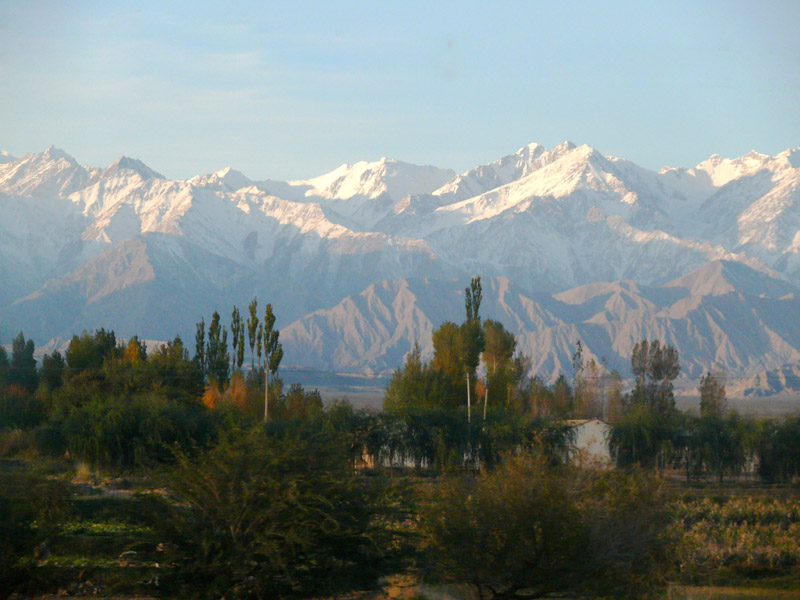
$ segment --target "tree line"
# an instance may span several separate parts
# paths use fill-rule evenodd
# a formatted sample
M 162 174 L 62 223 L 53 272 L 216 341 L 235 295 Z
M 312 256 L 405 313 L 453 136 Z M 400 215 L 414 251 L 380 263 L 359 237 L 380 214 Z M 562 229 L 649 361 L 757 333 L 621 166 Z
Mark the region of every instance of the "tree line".
M 434 331 L 432 361 L 423 361 L 416 345 L 386 387 L 382 413 L 350 410 L 348 420 L 361 461 L 376 468 L 406 466 L 422 469 L 474 469 L 495 463 L 503 452 L 531 446 L 534 439 L 544 439 L 555 453 L 568 447 L 570 430 L 564 421 L 599 417 L 612 425 L 610 443 L 616 465 L 678 470 L 691 480 L 747 475 L 769 481 L 786 481 L 800 476 L 800 455 L 794 442 L 800 435 L 800 416 L 777 420 L 743 416 L 727 409 L 724 373 L 708 373 L 700 380 L 700 414 L 676 410 L 673 384 L 681 370 L 677 350 L 657 340 L 637 342 L 631 354 L 632 389 L 624 394 L 620 375 L 594 359 L 587 359 L 580 341 L 576 343 L 571 379 L 563 374 L 550 386 L 537 377 L 526 377 L 527 359 L 516 354 L 515 337 L 499 322 L 479 317 L 483 292 L 477 276 L 465 290 L 465 319 L 461 324 L 446 322 Z M 272 307 L 269 303 L 260 318 L 256 298 L 249 303 L 247 320 L 234 306 L 228 328 L 215 310 L 207 326 L 204 318 L 197 325 L 193 358 L 179 336 L 148 351 L 137 335 L 122 344 L 112 331 L 102 329 L 73 336 L 63 356 L 57 351 L 44 355 L 38 370 L 32 341 L 20 333 L 12 340 L 10 357 L 0 346 L 0 428 L 32 429 L 57 452 L 66 449 L 84 456 L 90 447 L 107 464 L 129 465 L 169 440 L 204 444 L 215 436 L 211 423 L 215 414 L 236 414 L 276 421 L 318 418 L 324 411 L 321 395 L 296 384 L 286 388 L 277 373 L 283 355 Z M 114 431 L 78 426 L 90 421 L 118 428 Z M 250 350 L 250 369 L 243 369 L 246 345 Z M 141 425 L 147 418 L 149 423 L 163 423 L 163 429 Z

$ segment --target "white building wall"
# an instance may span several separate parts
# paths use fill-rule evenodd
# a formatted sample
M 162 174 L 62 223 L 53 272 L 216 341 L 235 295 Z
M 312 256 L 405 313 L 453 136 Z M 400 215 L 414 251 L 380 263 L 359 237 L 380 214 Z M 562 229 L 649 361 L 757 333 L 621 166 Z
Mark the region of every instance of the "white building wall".
M 572 443 L 572 452 L 573 460 L 581 461 L 590 464 L 597 464 L 605 466 L 610 466 L 612 459 L 609 444 L 611 429 L 610 425 L 597 419 L 582 421 L 572 421 L 568 423 L 572 425 L 574 432 L 574 437 Z

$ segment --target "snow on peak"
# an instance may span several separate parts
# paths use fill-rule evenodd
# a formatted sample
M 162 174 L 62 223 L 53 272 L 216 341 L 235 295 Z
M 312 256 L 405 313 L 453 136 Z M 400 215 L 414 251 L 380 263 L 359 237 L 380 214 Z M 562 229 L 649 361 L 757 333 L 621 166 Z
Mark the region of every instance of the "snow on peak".
M 566 141 L 558 145 L 549 151 L 541 144 L 533 143 L 524 146 L 513 154 L 505 156 L 491 163 L 479 166 L 456 177 L 433 193 L 438 196 L 448 196 L 450 201 L 457 202 L 483 194 L 491 190 L 510 183 L 525 177 L 547 165 L 556 161 L 575 150 L 576 146 L 571 142 Z
M 133 172 L 137 174 L 144 180 L 153 178 L 160 179 L 164 179 L 164 176 L 150 168 L 141 161 L 130 157 L 123 156 L 110 165 L 100 173 L 100 177 L 111 177 L 124 172 Z
M 40 156 L 45 160 L 52 161 L 65 160 L 74 165 L 78 165 L 77 161 L 71 156 L 64 151 L 60 149 L 55 147 L 54 145 L 50 145 Z
M 312 179 L 290 182 L 294 186 L 308 186 L 305 196 L 341 200 L 345 200 L 356 197 L 376 198 L 387 193 L 395 203 L 410 194 L 431 193 L 454 175 L 452 170 L 438 168 L 431 166 L 420 166 L 384 157 L 374 162 L 361 161 L 353 164 L 344 164 L 331 172 Z
M 695 171 L 702 171 L 708 174 L 714 186 L 720 187 L 733 180 L 742 177 L 752 175 L 761 170 L 768 167 L 774 161 L 773 157 L 752 150 L 747 154 L 738 158 L 731 159 L 722 157 L 718 154 L 714 154 L 708 159 L 697 166 Z
M 6 164 L 14 161 L 18 159 L 6 151 L 0 151 L 0 164 Z
M 242 173 L 229 166 L 210 174 L 199 175 L 189 180 L 189 183 L 197 187 L 209 188 L 219 191 L 237 191 L 244 188 L 248 188 L 256 184 L 248 178 Z
M 43 152 L 39 154 L 28 154 L 19 159 L 6 163 L 0 174 L 0 191 L 11 195 L 28 196 L 64 196 L 84 186 L 89 178 L 87 171 L 77 163 L 75 159 L 60 149 L 50 146 Z

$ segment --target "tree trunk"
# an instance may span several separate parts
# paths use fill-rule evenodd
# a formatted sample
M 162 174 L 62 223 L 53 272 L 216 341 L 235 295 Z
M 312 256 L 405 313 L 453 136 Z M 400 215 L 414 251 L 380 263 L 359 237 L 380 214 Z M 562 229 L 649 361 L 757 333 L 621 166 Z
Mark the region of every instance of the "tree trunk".
M 470 381 L 469 374 L 467 371 L 466 375 L 467 385 L 467 390 L 468 412 L 468 423 L 471 423 L 471 408 L 470 385 Z
M 264 367 L 264 375 L 266 379 L 266 384 L 264 387 L 264 424 L 269 420 L 269 369 Z
M 486 419 L 487 414 L 488 396 L 489 388 L 488 381 L 488 377 L 487 379 L 485 393 L 484 398 L 484 402 L 483 421 L 487 420 Z

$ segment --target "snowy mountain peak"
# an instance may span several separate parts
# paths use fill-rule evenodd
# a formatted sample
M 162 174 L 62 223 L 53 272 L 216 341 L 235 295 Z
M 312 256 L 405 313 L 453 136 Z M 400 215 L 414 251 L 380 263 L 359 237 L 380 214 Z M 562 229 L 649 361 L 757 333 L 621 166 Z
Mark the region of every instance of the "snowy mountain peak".
M 708 174 L 713 184 L 718 187 L 722 186 L 731 181 L 738 178 L 752 175 L 761 170 L 768 167 L 775 159 L 770 156 L 762 154 L 753 150 L 741 157 L 732 159 L 722 157 L 718 154 L 714 154 L 708 159 L 697 166 L 695 171 L 702 171 Z
M 27 196 L 66 196 L 86 185 L 89 178 L 88 172 L 78 164 L 76 160 L 65 152 L 51 145 L 43 152 L 39 154 L 28 154 L 21 158 L 4 164 L 0 170 L 0 191 L 10 195 Z
M 571 142 L 565 141 L 549 151 L 539 143 L 532 143 L 522 147 L 516 153 L 505 156 L 491 163 L 479 166 L 471 170 L 459 175 L 437 190 L 433 192 L 433 195 L 447 197 L 450 202 L 459 202 L 485 193 L 497 188 L 521 179 L 573 152 L 577 147 Z M 594 151 L 589 146 L 581 146 L 589 151 Z
M 457 176 L 451 171 L 386 158 L 343 165 L 326 175 L 301 181 L 252 181 L 230 167 L 185 181 L 167 181 L 136 159 L 122 157 L 104 170 L 79 165 L 56 147 L 0 165 L 0 334 L 9 337 L 21 329 L 41 341 L 99 325 L 154 337 L 191 333 L 195 320 L 217 307 L 249 301 L 254 293 L 271 299 L 282 319 L 310 317 L 300 326 L 286 328 L 287 348 L 308 365 L 319 349 L 319 367 L 392 370 L 415 340 L 426 339 L 438 323 L 459 318 L 459 294 L 470 274 L 485 276 L 487 312 L 514 326 L 521 350 L 534 357 L 534 368 L 551 375 L 568 363 L 575 339 L 582 339 L 595 355 L 627 357 L 634 342 L 647 335 L 685 345 L 698 372 L 714 361 L 739 370 L 772 368 L 800 358 L 800 218 L 800 148 L 772 157 L 753 152 L 733 160 L 714 155 L 695 169 L 667 169 L 657 173 L 622 159 L 608 157 L 589 146 L 565 142 L 549 150 L 537 142 Z M 271 282 L 292 280 L 292 285 L 274 286 Z
M 564 153 L 572 150 L 576 148 L 576 144 L 570 141 L 566 140 L 553 148 L 553 152 Z
M 218 191 L 231 192 L 257 185 L 242 173 L 228 166 L 213 173 L 195 176 L 187 182 L 196 187 L 207 188 Z
M 132 172 L 138 174 L 143 181 L 152 178 L 161 179 L 165 179 L 164 176 L 150 168 L 141 161 L 133 158 L 123 156 L 110 165 L 100 173 L 100 177 L 104 178 L 118 175 L 127 172 Z
M 42 159 L 52 161 L 65 160 L 74 165 L 78 166 L 77 162 L 72 156 L 68 154 L 64 151 L 58 148 L 51 144 L 41 155 Z
M 356 197 L 376 198 L 387 193 L 395 203 L 410 194 L 430 193 L 454 175 L 453 170 L 441 169 L 431 166 L 420 166 L 384 157 L 374 162 L 361 161 L 353 164 L 344 164 L 331 172 L 312 179 L 289 182 L 294 186 L 307 186 L 306 197 L 314 196 L 327 199 L 344 200 Z
M 17 160 L 16 157 L 15 157 L 6 151 L 0 151 L 0 164 L 5 164 Z

